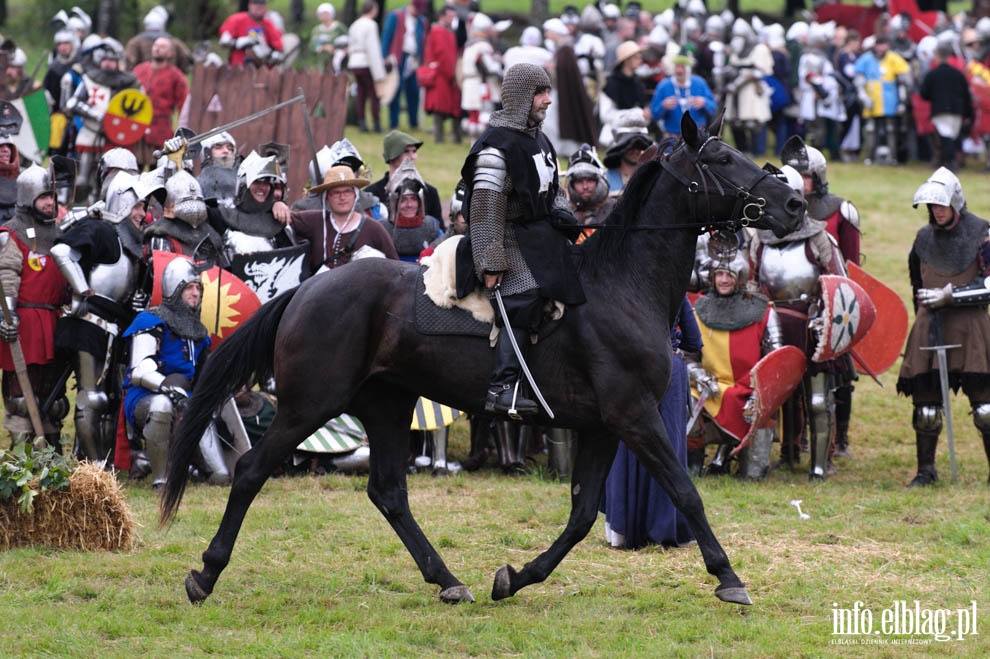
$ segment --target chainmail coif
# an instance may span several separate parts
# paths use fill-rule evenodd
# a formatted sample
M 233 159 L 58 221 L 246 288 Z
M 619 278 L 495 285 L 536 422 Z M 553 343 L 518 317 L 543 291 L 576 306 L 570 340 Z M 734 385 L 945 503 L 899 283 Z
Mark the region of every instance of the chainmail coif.
M 512 65 L 505 73 L 502 85 L 502 109 L 492 113 L 489 123 L 491 127 L 505 127 L 525 131 L 533 131 L 540 128 L 540 125 L 529 126 L 529 117 L 533 103 L 533 99 L 537 92 L 551 87 L 549 75 L 541 66 L 525 63 Z

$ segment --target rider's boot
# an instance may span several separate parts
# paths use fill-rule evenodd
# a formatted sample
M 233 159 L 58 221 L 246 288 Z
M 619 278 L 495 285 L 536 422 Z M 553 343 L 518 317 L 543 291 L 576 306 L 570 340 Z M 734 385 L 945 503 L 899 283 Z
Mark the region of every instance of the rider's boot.
M 500 420 L 495 422 L 497 443 L 500 465 L 505 473 L 523 473 L 525 469 L 524 457 L 519 453 L 520 433 L 521 425 L 517 422 Z
M 915 487 L 932 485 L 939 480 L 935 464 L 935 459 L 938 437 L 937 433 L 916 432 L 916 449 L 918 465 L 918 473 L 907 487 Z
M 521 367 L 510 340 L 507 328 L 501 328 L 495 348 L 495 360 L 492 377 L 485 401 L 485 411 L 490 413 L 505 414 L 514 419 L 536 414 L 538 410 L 538 404 L 522 395 L 519 388 Z M 529 338 L 525 330 L 512 329 L 512 333 L 524 358 L 529 344 Z

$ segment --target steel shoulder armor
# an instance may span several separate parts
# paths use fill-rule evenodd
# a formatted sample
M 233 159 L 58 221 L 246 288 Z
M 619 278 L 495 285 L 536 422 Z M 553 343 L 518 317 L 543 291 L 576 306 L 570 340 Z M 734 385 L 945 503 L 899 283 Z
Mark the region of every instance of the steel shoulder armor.
M 506 160 L 502 151 L 494 147 L 487 147 L 479 152 L 475 160 L 473 184 L 475 190 L 484 189 L 501 193 L 505 191 L 508 175 Z

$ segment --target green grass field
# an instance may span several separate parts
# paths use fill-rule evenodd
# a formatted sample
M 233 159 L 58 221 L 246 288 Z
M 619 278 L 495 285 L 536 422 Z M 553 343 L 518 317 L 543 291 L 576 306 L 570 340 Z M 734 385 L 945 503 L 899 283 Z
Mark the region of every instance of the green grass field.
M 909 401 L 894 394 L 895 373 L 886 373 L 883 388 L 863 378 L 856 387 L 851 440 L 854 459 L 839 462 L 839 472 L 824 483 L 808 483 L 806 473 L 774 472 L 762 484 L 710 478 L 698 481 L 712 525 L 756 603 L 746 609 L 718 602 L 696 547 L 618 552 L 605 545 L 602 520 L 549 579 L 503 602 L 491 602 L 488 591 L 496 568 L 505 563 L 521 566 L 548 546 L 562 529 L 570 506 L 567 487 L 541 475 L 507 478 L 493 470 L 441 479 L 419 474 L 410 478 L 410 500 L 424 530 L 479 601 L 455 608 L 438 603 L 436 588 L 424 584 L 410 557 L 363 493 L 366 478 L 335 475 L 274 480 L 267 484 L 249 514 L 231 563 L 205 605 L 189 606 L 181 583 L 217 529 L 227 490 L 192 486 L 173 528 L 157 530 L 156 501 L 146 484 L 124 486 L 140 525 L 138 547 L 124 554 L 91 554 L 22 548 L 0 554 L 0 656 L 289 656 L 500 655 L 543 656 L 865 656 L 898 657 L 949 653 L 964 658 L 990 655 L 986 630 L 990 510 L 985 457 L 963 398 L 954 405 L 960 478 L 951 484 L 944 437 L 937 462 L 944 482 L 924 491 L 904 489 L 915 468 Z M 861 211 L 866 267 L 907 298 L 906 254 L 923 215 L 909 206 L 915 188 L 930 172 L 923 166 L 883 168 L 836 164 L 829 167 L 833 191 L 855 200 Z M 976 605 L 980 634 L 940 644 L 928 634 L 913 638 L 928 645 L 890 645 L 907 638 L 883 634 L 872 639 L 888 645 L 834 645 L 835 641 L 864 641 L 864 636 L 833 636 L 832 608 L 869 608 L 879 628 L 882 612 L 902 600 L 911 606 L 957 610 Z M 448 196 L 467 146 L 432 145 L 424 133 L 420 170 Z M 960 175 L 973 211 L 990 216 L 988 176 L 972 165 Z M 349 136 L 379 171 L 380 137 L 354 133 Z M 467 455 L 466 427 L 459 421 L 450 452 L 455 460 Z M 810 519 L 800 520 L 790 500 L 799 498 Z

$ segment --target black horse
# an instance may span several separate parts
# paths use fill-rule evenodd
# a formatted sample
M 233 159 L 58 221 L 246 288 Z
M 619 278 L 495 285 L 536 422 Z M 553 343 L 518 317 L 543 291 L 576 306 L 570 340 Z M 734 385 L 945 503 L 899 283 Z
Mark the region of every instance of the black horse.
M 720 581 L 715 594 L 725 602 L 752 603 L 708 523 L 702 501 L 667 439 L 657 407 L 670 381 L 670 323 L 686 293 L 699 231 L 729 217 L 786 234 L 798 224 L 805 202 L 784 184 L 718 139 L 721 119 L 710 135 L 684 114 L 683 139 L 667 159 L 646 161 L 628 184 L 618 210 L 582 247 L 581 281 L 588 302 L 568 309 L 558 329 L 530 349 L 529 365 L 557 418 L 538 417 L 537 423 L 579 430 L 572 479 L 572 510 L 566 528 L 550 548 L 518 571 L 505 564 L 495 575 L 492 598 L 498 600 L 546 579 L 570 550 L 588 534 L 596 519 L 606 477 L 621 437 L 684 514 L 698 542 L 708 571 Z M 279 405 L 275 420 L 257 445 L 239 459 L 222 524 L 203 556 L 203 571 L 191 570 L 184 584 L 193 603 L 207 599 L 228 562 L 245 514 L 265 481 L 303 439 L 329 419 L 346 412 L 361 418 L 367 430 L 371 450 L 368 496 L 392 526 L 416 562 L 426 582 L 439 585 L 442 602 L 474 601 L 469 589 L 450 572 L 413 517 L 407 500 L 408 427 L 419 395 L 468 411 L 480 413 L 494 356 L 485 338 L 424 336 L 415 329 L 412 316 L 417 266 L 381 259 L 365 259 L 317 277 L 266 304 L 217 349 L 206 364 L 170 449 L 167 481 L 161 504 L 162 525 L 177 513 L 200 437 L 214 412 L 238 388 L 274 371 Z

